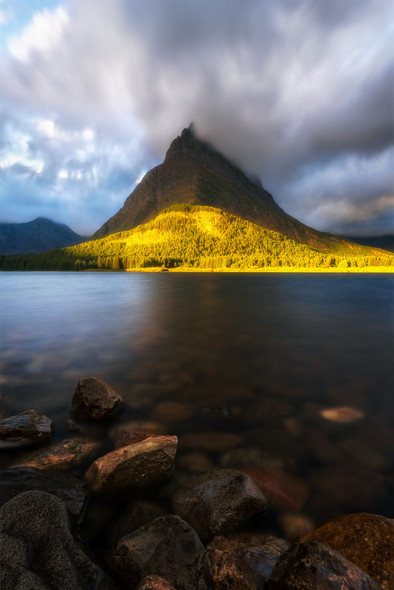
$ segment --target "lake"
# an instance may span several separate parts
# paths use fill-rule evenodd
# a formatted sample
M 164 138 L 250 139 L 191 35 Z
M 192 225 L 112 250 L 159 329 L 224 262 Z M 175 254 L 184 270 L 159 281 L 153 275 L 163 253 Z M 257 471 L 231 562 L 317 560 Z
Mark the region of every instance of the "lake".
M 118 421 L 141 421 L 141 427 L 157 429 L 180 437 L 176 470 L 179 476 L 219 466 L 242 467 L 271 486 L 276 519 L 289 514 L 300 514 L 318 524 L 341 513 L 359 511 L 377 512 L 394 518 L 394 275 L 345 274 L 85 273 L 23 273 L 1 272 L 0 408 L 6 416 L 35 407 L 54 420 L 54 441 L 71 436 L 66 427 L 69 407 L 78 379 L 93 375 L 101 377 L 123 395 L 128 407 Z M 105 439 L 108 424 L 92 430 L 89 435 Z M 0 458 L 2 468 L 12 464 L 13 456 L 4 453 Z

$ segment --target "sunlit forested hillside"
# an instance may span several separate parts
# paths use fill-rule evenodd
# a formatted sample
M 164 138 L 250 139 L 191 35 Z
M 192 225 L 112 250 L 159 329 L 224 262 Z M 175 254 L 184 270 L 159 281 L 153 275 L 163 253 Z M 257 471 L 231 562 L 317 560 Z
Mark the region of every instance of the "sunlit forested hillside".
M 295 268 L 345 268 L 375 266 L 394 266 L 394 257 L 391 253 L 354 244 L 345 240 L 338 240 L 329 252 L 321 251 L 249 222 L 212 207 L 185 205 L 174 205 L 161 213 L 153 220 L 132 230 L 116 233 L 101 239 L 90 241 L 73 247 L 57 249 L 40 255 L 3 258 L 1 265 L 3 270 L 85 270 L 94 269 L 127 270 L 163 268 L 176 269 L 190 268 L 201 269 L 251 269 L 284 267 Z

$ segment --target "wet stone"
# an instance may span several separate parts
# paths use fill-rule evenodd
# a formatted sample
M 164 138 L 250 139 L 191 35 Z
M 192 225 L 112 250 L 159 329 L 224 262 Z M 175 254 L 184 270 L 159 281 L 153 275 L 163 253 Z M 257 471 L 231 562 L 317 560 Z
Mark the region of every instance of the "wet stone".
M 28 467 L 20 468 L 12 468 L 0 471 L 0 506 L 4 504 L 17 495 L 27 491 L 36 490 L 44 491 L 58 497 L 64 501 L 70 513 L 77 518 L 81 517 L 88 497 L 88 487 L 84 481 L 76 477 L 57 472 L 43 471 Z
M 228 539 L 219 535 L 213 539 L 207 548 L 212 570 L 212 580 L 215 590 L 258 590 L 265 588 L 278 558 L 289 548 L 289 544 L 284 540 L 270 537 L 258 541 L 251 538 L 249 544 L 246 539 L 236 541 L 236 539 Z
M 137 500 L 129 506 L 116 518 L 111 527 L 109 533 L 110 540 L 112 545 L 116 545 L 119 540 L 124 536 L 132 533 L 156 519 L 167 514 L 167 511 L 159 504 L 150 501 L 142 500 Z
M 167 434 L 166 429 L 161 425 L 156 422 L 144 420 L 133 420 L 117 424 L 110 429 L 109 434 L 109 438 L 114 441 L 118 441 L 123 435 L 130 433 L 134 433 L 138 432 L 142 433 L 161 434 Z
M 166 580 L 160 576 L 148 576 L 142 580 L 142 581 L 138 586 L 136 590 L 176 590 L 176 588 Z
M 392 590 L 394 586 L 394 520 L 378 515 L 366 513 L 358 513 L 337 517 L 299 539 L 303 541 L 316 541 L 330 546 L 362 569 L 378 582 L 384 590 Z
M 233 469 L 219 469 L 208 473 L 189 478 L 175 493 L 172 498 L 173 510 L 193 527 L 205 543 L 215 535 L 233 532 L 239 529 L 252 519 L 262 514 L 267 506 L 266 498 L 251 478 L 243 472 Z
M 268 583 L 268 590 L 372 590 L 379 590 L 379 585 L 366 573 L 353 563 L 349 561 L 338 552 L 324 544 L 312 541 L 308 542 L 295 544 L 278 559 Z
M 180 439 L 180 443 L 184 449 L 191 449 L 200 451 L 215 452 L 224 452 L 239 446 L 242 444 L 242 439 L 239 435 L 231 433 L 216 432 L 212 431 L 213 432 L 208 432 L 184 434 Z
M 113 574 L 122 589 L 127 590 L 135 587 L 149 576 L 159 576 L 179 590 L 207 590 L 210 584 L 211 576 L 209 561 L 205 550 L 196 532 L 185 522 L 176 515 L 168 515 L 156 519 L 152 522 L 120 540 L 115 550 L 108 558 L 108 563 Z
M 89 377 L 80 379 L 73 397 L 71 407 L 71 411 L 76 415 L 82 418 L 91 418 L 97 420 L 101 420 L 114 415 L 123 407 L 123 401 L 120 395 L 110 386 L 101 379 L 97 377 Z
M 283 513 L 279 519 L 279 523 L 286 539 L 293 541 L 297 540 L 301 536 L 311 532 L 315 527 L 314 523 L 310 518 L 305 515 L 297 513 Z
M 23 463 L 19 463 L 18 466 L 22 466 L 31 467 L 43 470 L 66 471 L 72 468 L 78 467 L 96 455 L 97 455 L 101 447 L 100 443 L 74 439 L 65 439 L 60 443 L 51 447 L 46 451 L 35 456 Z
M 0 449 L 16 448 L 21 447 L 46 443 L 50 439 L 52 431 L 52 421 L 46 416 L 35 410 L 29 410 L 22 413 L 0 420 Z
M 31 589 L 37 590 L 60 587 L 64 590 L 73 590 L 80 587 L 86 590 L 113 590 L 115 586 L 109 577 L 89 558 L 77 532 L 74 537 L 75 525 L 71 521 L 65 504 L 56 496 L 36 490 L 22 493 L 8 501 L 0 510 L 0 586 L 2 590 Z
M 271 469 L 264 469 L 256 467 L 246 467 L 242 470 L 251 477 L 266 496 L 270 505 L 279 510 L 291 509 L 300 510 L 305 504 L 310 492 L 310 488 L 306 482 L 292 475 L 279 470 Z
M 131 492 L 136 492 L 153 486 L 165 480 L 173 466 L 177 448 L 177 436 L 159 436 L 155 435 L 126 446 L 121 447 L 97 459 L 91 466 L 85 476 L 87 481 L 95 493 L 103 493 L 111 495 L 121 495 Z

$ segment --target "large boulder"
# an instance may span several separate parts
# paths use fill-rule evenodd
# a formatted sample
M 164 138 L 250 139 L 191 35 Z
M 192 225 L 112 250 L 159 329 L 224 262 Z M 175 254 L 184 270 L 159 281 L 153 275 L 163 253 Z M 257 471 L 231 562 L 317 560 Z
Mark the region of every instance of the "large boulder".
M 113 388 L 98 377 L 89 377 L 80 379 L 73 397 L 71 407 L 71 411 L 76 415 L 82 418 L 91 418 L 97 420 L 101 420 L 112 416 L 122 408 L 123 404 L 123 399 Z
M 294 545 L 280 557 L 275 566 L 268 583 L 268 590 L 380 590 L 379 585 L 366 573 L 329 546 L 313 541 L 304 543 L 298 543 Z
M 166 479 L 174 463 L 178 440 L 176 436 L 163 436 L 153 435 L 129 445 L 121 447 L 97 459 L 91 466 L 86 474 L 86 479 L 94 492 L 112 495 L 120 495 L 132 492 L 136 492 L 154 486 Z
M 0 471 L 0 507 L 15 496 L 24 492 L 35 490 L 45 491 L 58 497 L 64 501 L 70 513 L 77 518 L 81 517 L 87 501 L 88 495 L 88 486 L 84 481 L 76 477 L 57 472 L 45 471 L 27 467 L 22 467 L 18 468 L 12 468 Z
M 340 553 L 349 560 L 361 568 L 379 583 L 384 590 L 392 590 L 394 586 L 394 520 L 377 515 L 366 513 L 358 513 L 341 516 L 330 521 L 301 538 L 301 542 L 316 541 L 328 545 Z
M 109 590 L 115 588 L 114 583 L 87 555 L 81 541 L 74 536 L 72 523 L 66 506 L 59 498 L 45 492 L 37 491 L 30 491 L 18 495 L 5 504 L 0 510 L 0 586 L 2 590 L 30 589 L 39 590 L 47 590 L 51 588 L 60 588 L 64 590 Z
M 120 540 L 115 550 L 109 558 L 109 564 L 113 575 L 123 590 L 134 588 L 149 576 L 159 576 L 179 590 L 208 590 L 211 578 L 210 567 L 207 554 L 196 532 L 178 516 L 172 515 L 156 518 L 153 522 Z
M 234 532 L 246 524 L 253 518 L 260 515 L 265 511 L 267 504 L 265 496 L 251 478 L 243 472 L 233 469 L 218 469 L 208 473 L 189 478 L 175 493 L 172 498 L 173 511 L 191 525 L 198 533 L 201 539 L 205 542 L 217 535 Z
M 272 537 L 260 538 L 251 535 L 249 540 L 247 536 L 241 537 L 226 538 L 221 536 L 215 537 L 207 547 L 212 569 L 212 580 L 215 590 L 260 590 L 265 587 L 270 577 L 276 562 L 282 553 L 288 549 L 289 545 L 286 541 Z
M 50 439 L 52 431 L 52 421 L 46 416 L 35 410 L 29 410 L 22 413 L 0 420 L 0 448 L 15 448 L 46 443 Z

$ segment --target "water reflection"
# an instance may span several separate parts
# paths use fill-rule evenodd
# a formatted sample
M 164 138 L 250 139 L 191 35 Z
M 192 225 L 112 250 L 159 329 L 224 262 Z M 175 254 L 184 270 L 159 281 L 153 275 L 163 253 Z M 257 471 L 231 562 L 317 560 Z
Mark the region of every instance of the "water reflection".
M 68 408 L 78 378 L 92 374 L 102 377 L 123 395 L 130 407 L 123 419 L 179 436 L 178 473 L 195 472 L 217 466 L 243 467 L 265 488 L 284 523 L 295 513 L 319 523 L 339 513 L 363 509 L 394 515 L 392 466 L 394 450 L 392 386 L 393 380 L 392 352 L 394 348 L 393 278 L 389 276 L 160 274 L 86 273 L 2 273 L 1 312 L 2 342 L 0 347 L 2 407 L 10 414 L 33 407 L 55 418 L 55 438 L 63 437 Z

